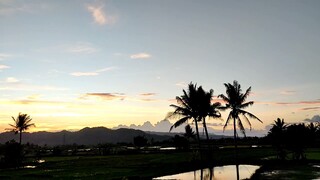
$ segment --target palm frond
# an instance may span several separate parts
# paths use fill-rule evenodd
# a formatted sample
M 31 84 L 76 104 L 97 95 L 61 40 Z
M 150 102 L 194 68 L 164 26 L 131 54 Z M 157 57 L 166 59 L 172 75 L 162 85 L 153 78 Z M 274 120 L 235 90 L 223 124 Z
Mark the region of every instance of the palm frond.
M 238 122 L 238 126 L 243 135 L 246 137 L 245 130 L 245 129 L 240 119 L 241 118 L 237 118 Z
M 232 115 L 231 112 L 230 112 L 227 119 L 225 124 L 223 128 L 223 132 L 224 131 L 228 124 L 230 119 L 232 119 Z
M 255 103 L 253 101 L 249 101 L 249 102 L 244 103 L 240 105 L 239 104 L 239 109 L 243 109 L 253 105 Z
M 189 119 L 191 118 L 187 116 L 188 117 L 184 117 L 175 122 L 175 123 L 171 126 L 169 131 L 173 130 L 172 129 L 177 127 L 184 123 Z
M 251 87 L 249 87 L 246 91 L 241 97 L 241 103 L 245 102 L 247 98 L 251 92 Z
M 243 110 L 239 110 L 240 113 L 243 114 L 247 115 L 251 118 L 255 119 L 262 123 L 263 123 L 260 119 L 251 113 Z
M 242 114 L 243 117 L 249 125 L 250 129 L 250 132 L 252 130 L 252 126 L 251 123 L 245 114 Z

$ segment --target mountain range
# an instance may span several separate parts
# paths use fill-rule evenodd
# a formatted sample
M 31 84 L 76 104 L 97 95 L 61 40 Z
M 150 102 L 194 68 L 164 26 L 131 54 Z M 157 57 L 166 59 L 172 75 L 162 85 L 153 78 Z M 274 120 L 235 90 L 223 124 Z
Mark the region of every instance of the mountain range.
M 33 144 L 42 145 L 47 145 L 51 146 L 58 145 L 77 144 L 82 145 L 93 145 L 107 143 L 133 143 L 133 138 L 137 136 L 144 136 L 148 139 L 152 139 L 155 141 L 161 141 L 170 139 L 173 136 L 165 135 L 160 135 L 148 133 L 144 132 L 145 131 L 130 129 L 122 128 L 114 130 L 115 129 L 110 129 L 103 127 L 96 127 L 90 128 L 86 127 L 78 131 L 72 132 L 64 130 L 59 132 L 46 132 L 44 131 L 28 133 L 30 132 L 24 132 L 22 138 L 23 144 L 28 142 Z M 0 134 L 0 143 L 2 144 L 13 139 L 17 141 L 19 140 L 19 135 L 12 132 L 4 132 Z

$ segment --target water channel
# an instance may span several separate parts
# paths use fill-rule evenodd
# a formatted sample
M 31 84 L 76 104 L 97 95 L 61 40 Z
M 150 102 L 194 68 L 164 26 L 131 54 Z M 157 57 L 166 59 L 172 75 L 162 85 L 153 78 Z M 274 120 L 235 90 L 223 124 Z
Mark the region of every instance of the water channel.
M 205 169 L 182 173 L 171 175 L 160 177 L 154 178 L 154 180 L 206 180 L 232 180 L 237 179 L 237 170 L 236 165 L 227 165 L 225 166 L 218 166 L 213 168 L 209 168 Z M 243 179 L 250 178 L 253 173 L 259 168 L 259 166 L 253 165 L 240 165 L 238 166 L 239 172 L 239 179 Z

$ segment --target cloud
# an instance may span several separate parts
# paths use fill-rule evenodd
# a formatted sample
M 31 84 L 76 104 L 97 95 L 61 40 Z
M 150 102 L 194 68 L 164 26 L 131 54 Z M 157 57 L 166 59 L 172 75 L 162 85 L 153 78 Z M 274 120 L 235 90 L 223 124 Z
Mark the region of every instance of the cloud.
M 21 82 L 19 80 L 13 77 L 10 77 L 6 78 L 5 82 L 8 83 L 16 83 Z
M 316 100 L 309 101 L 305 101 L 289 102 L 266 102 L 260 101 L 256 101 L 254 102 L 258 104 L 271 105 L 316 105 L 320 104 L 320 100 L 318 99 Z
M 1 85 L 0 90 L 7 91 L 63 91 L 70 90 L 67 88 L 57 87 L 44 85 L 44 86 L 33 85 L 21 83 L 8 83 L 8 85 L 6 86 L 2 86 Z
M 137 53 L 139 54 L 134 54 L 130 55 L 130 58 L 133 59 L 146 59 L 151 58 L 151 55 L 147 53 Z
M 184 88 L 186 88 L 188 85 L 186 82 L 182 81 L 177 83 L 174 85 Z
M 314 116 L 310 119 L 306 119 L 303 121 L 309 122 L 316 123 L 314 122 L 319 122 L 320 124 L 320 115 L 316 115 Z
M 0 0 L 0 15 L 10 15 L 18 13 L 32 13 L 37 12 L 40 10 L 47 10 L 48 8 L 48 6 L 46 4 L 37 2 L 38 3 L 33 3 L 27 2 L 29 3 L 23 3 L 11 0 Z
M 296 94 L 296 91 L 288 90 L 284 91 L 281 91 L 280 94 L 283 95 L 292 95 Z
M 320 109 L 320 107 L 305 107 L 307 108 L 302 108 L 299 110 L 305 111 L 312 110 L 316 110 Z
M 130 126 L 124 125 L 120 125 L 116 127 L 112 128 L 115 129 L 124 128 L 128 128 L 140 130 L 145 131 L 162 132 L 169 132 L 170 128 L 173 124 L 169 121 L 165 119 L 160 121 L 155 124 L 153 124 L 149 121 L 144 122 L 142 125 L 138 125 L 132 124 Z M 185 132 L 183 124 L 182 126 L 173 129 L 172 132 Z
M 94 72 L 72 72 L 74 73 L 70 73 L 70 75 L 75 76 L 96 76 L 100 73 Z
M 155 93 L 144 93 L 140 94 L 140 96 L 155 96 L 157 94 Z
M 70 73 L 70 75 L 78 77 L 83 76 L 96 76 L 103 72 L 110 71 L 116 69 L 116 67 L 106 67 L 108 68 L 99 69 L 95 71 L 89 72 L 76 72 Z
M 105 12 L 103 8 L 103 6 L 97 6 L 89 5 L 88 4 L 87 9 L 91 14 L 95 22 L 100 25 L 111 24 L 115 23 L 116 19 L 114 16 L 109 15 L 108 16 Z
M 104 100 L 124 100 L 126 96 L 124 95 L 126 94 L 120 93 L 87 93 L 83 95 L 79 98 L 82 99 L 87 99 L 92 97 L 97 98 Z
M 0 72 L 5 69 L 9 69 L 10 67 L 11 66 L 1 65 L 0 63 Z
M 95 52 L 98 51 L 96 48 L 95 49 L 91 43 L 78 43 L 72 46 L 68 47 L 67 48 L 67 52 L 75 53 L 90 54 Z
M 10 57 L 13 55 L 2 53 L 0 53 L 0 61 Z

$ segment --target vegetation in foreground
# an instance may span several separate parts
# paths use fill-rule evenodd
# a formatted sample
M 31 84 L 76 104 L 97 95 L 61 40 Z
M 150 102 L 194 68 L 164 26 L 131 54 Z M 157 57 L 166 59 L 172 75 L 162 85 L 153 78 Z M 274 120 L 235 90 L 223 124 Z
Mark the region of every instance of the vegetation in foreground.
M 218 165 L 230 164 L 234 164 L 233 148 L 228 148 L 224 149 L 216 149 L 213 153 L 212 159 L 205 162 L 198 161 L 198 154 L 190 151 L 188 152 L 178 152 L 174 151 L 165 153 L 143 154 L 123 155 L 95 156 L 74 156 L 46 157 L 44 158 L 45 162 L 38 164 L 35 163 L 25 164 L 25 167 L 37 166 L 35 168 L 5 169 L 0 170 L 1 178 L 14 178 L 12 179 L 27 178 L 31 179 L 40 178 L 56 178 L 60 179 L 81 178 L 106 178 L 110 179 L 135 178 L 145 179 L 188 171 L 196 169 L 211 167 Z M 257 148 L 252 154 L 252 148 L 240 148 L 238 160 L 242 163 L 261 164 L 260 159 L 267 156 L 274 156 L 275 154 L 272 148 Z

